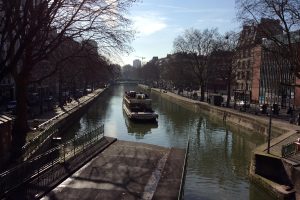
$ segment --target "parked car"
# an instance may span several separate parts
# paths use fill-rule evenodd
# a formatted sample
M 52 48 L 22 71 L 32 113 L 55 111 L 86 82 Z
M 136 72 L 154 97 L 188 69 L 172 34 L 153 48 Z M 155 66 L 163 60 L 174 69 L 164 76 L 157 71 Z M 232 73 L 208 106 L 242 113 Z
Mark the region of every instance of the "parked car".
M 224 100 L 222 96 L 220 95 L 210 95 L 209 99 L 209 103 L 217 106 L 221 106 L 221 105 Z
M 268 114 L 268 112 L 269 104 L 261 104 L 260 107 L 260 109 L 259 109 L 262 114 Z M 279 105 L 275 103 L 275 104 L 272 105 L 272 112 L 274 115 L 278 115 L 280 110 L 280 106 Z
M 250 108 L 250 105 L 247 101 L 241 100 L 236 102 L 236 106 L 238 106 L 241 111 L 245 111 L 245 110 Z
M 259 111 L 263 114 L 267 114 L 267 112 L 268 104 L 261 104 L 259 107 Z
M 242 99 L 241 101 L 237 101 L 236 104 L 238 106 L 244 106 L 245 104 L 245 103 Z

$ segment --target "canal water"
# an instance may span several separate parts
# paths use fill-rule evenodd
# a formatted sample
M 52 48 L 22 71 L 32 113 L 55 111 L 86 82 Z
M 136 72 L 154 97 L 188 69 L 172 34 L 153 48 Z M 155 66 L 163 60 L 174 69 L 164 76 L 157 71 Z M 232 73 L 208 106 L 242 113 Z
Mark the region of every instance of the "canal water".
M 248 176 L 250 163 L 251 151 L 257 146 L 264 143 L 265 138 L 261 136 L 233 126 L 226 126 L 221 120 L 215 119 L 197 110 L 190 106 L 181 105 L 163 98 L 154 92 L 150 93 L 150 96 L 153 100 L 153 108 L 159 115 L 158 124 L 136 124 L 129 121 L 122 111 L 122 97 L 125 91 L 134 90 L 141 90 L 137 86 L 131 85 L 121 85 L 108 88 L 82 118 L 69 129 L 67 134 L 70 138 L 92 129 L 103 123 L 105 126 L 105 135 L 115 137 L 120 140 L 140 142 L 158 145 L 168 147 L 174 147 L 185 148 L 189 137 L 190 141 L 190 145 L 184 193 L 184 199 L 191 200 L 197 199 L 202 200 L 230 200 L 234 199 L 251 200 L 271 200 L 272 198 L 266 192 L 250 182 Z

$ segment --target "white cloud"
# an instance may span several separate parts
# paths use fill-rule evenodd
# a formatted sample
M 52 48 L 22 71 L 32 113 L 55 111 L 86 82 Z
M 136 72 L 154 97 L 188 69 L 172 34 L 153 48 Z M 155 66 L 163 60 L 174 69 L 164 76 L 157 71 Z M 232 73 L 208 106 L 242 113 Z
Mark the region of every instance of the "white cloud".
M 153 34 L 167 27 L 166 20 L 167 19 L 155 13 L 149 12 L 141 15 L 135 16 L 132 19 L 134 23 L 134 27 L 138 33 L 139 36 L 148 36 Z

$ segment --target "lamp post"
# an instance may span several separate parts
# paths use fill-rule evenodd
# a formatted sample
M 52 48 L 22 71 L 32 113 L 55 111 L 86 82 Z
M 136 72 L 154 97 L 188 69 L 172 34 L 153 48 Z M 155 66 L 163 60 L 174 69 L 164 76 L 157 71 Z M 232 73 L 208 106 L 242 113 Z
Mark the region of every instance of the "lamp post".
M 271 134 L 272 119 L 272 107 L 270 103 L 270 110 L 269 119 L 268 134 L 268 140 L 267 153 L 270 154 L 270 148 Z
M 267 142 L 267 153 L 270 154 L 270 149 L 271 135 L 272 119 L 272 101 L 273 103 L 272 99 L 273 95 L 272 93 L 272 89 L 269 85 L 269 105 L 270 109 L 269 118 L 268 135 Z M 262 38 L 262 43 L 263 47 L 267 45 L 268 45 L 268 40 L 266 38 Z

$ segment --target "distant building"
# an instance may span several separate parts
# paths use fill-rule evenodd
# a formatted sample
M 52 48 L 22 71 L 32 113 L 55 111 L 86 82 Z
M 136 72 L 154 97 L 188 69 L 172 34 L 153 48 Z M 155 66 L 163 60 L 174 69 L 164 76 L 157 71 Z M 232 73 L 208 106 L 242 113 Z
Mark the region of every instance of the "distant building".
M 156 56 L 155 56 L 151 59 L 154 61 L 158 61 L 158 57 Z
M 140 68 L 141 66 L 141 61 L 139 59 L 135 59 L 133 62 L 133 67 L 136 68 Z

